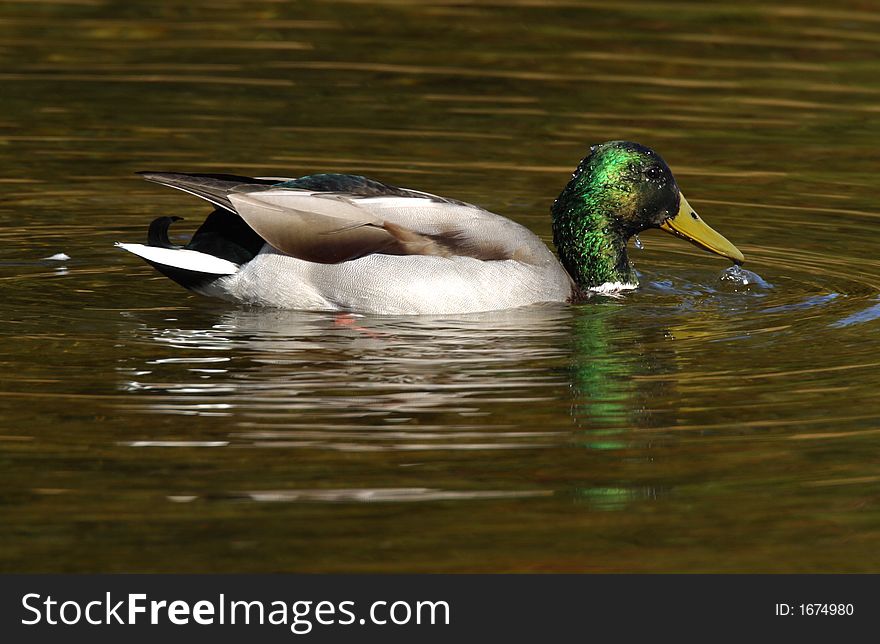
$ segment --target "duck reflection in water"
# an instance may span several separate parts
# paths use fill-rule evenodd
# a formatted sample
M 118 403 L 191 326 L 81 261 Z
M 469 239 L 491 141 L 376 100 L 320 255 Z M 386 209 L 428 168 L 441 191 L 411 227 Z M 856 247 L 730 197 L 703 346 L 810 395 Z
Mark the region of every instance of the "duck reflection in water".
M 582 472 L 589 485 L 573 482 L 546 492 L 570 494 L 603 508 L 659 493 L 652 485 L 592 484 L 589 469 L 574 464 L 588 451 L 605 460 L 652 447 L 652 441 L 634 437 L 634 430 L 667 421 L 676 410 L 652 406 L 659 388 L 670 388 L 671 379 L 642 379 L 638 376 L 675 372 L 675 351 L 664 330 L 648 325 L 628 327 L 621 302 L 610 301 L 582 306 L 543 305 L 503 311 L 450 317 L 367 317 L 247 308 L 230 309 L 221 315 L 195 309 L 171 323 L 157 312 L 137 312 L 140 321 L 132 347 L 141 348 L 146 338 L 154 349 L 122 369 L 124 388 L 136 394 L 143 412 L 195 416 L 216 432 L 218 415 L 222 417 L 222 436 L 230 445 L 351 452 L 433 452 L 483 454 L 552 452 L 553 458 L 573 461 L 564 467 Z M 674 398 L 665 390 L 662 400 Z

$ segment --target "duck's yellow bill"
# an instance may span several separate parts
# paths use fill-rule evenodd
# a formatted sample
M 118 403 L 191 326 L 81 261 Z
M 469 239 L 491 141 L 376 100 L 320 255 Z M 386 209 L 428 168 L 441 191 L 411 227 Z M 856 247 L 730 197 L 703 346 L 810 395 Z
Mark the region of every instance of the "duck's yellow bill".
M 705 223 L 689 204 L 683 195 L 680 195 L 680 207 L 678 213 L 660 225 L 661 229 L 669 233 L 686 240 L 706 250 L 728 258 L 738 265 L 744 263 L 744 255 L 728 240 Z

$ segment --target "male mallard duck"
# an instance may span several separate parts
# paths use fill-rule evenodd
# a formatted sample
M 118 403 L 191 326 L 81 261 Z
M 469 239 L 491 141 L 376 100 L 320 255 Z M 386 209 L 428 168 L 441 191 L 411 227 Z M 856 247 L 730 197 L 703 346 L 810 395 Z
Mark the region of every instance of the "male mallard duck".
M 634 288 L 638 282 L 625 250 L 629 237 L 646 229 L 659 228 L 740 264 L 745 258 L 735 246 L 703 222 L 681 194 L 669 167 L 657 153 L 637 143 L 614 141 L 592 147 L 552 206 L 552 228 L 559 259 L 526 227 L 477 206 L 352 175 L 320 174 L 293 179 L 261 179 L 221 174 L 141 173 L 146 179 L 199 196 L 217 206 L 183 248 L 168 241 L 168 227 L 178 217 L 160 217 L 150 224 L 147 245 L 119 243 L 120 247 L 141 257 L 163 274 L 194 292 L 244 303 L 294 309 L 389 314 L 433 314 L 474 312 L 510 308 L 541 302 L 578 300 L 587 292 Z

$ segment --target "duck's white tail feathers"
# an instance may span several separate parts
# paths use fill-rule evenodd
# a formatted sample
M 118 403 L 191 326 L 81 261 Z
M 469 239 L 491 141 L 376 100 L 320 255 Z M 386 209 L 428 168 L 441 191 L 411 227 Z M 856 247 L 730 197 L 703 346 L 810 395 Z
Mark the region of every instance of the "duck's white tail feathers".
M 151 263 L 189 271 L 217 275 L 228 275 L 236 273 L 240 269 L 238 265 L 227 260 L 204 253 L 187 249 L 173 249 L 150 246 L 141 244 L 116 242 L 116 246 L 132 253 Z
M 187 288 L 194 288 L 213 278 L 236 273 L 239 269 L 238 265 L 232 262 L 209 254 L 187 249 L 177 248 L 164 248 L 133 243 L 117 243 L 115 245 L 144 259 L 158 270 L 175 281 Z

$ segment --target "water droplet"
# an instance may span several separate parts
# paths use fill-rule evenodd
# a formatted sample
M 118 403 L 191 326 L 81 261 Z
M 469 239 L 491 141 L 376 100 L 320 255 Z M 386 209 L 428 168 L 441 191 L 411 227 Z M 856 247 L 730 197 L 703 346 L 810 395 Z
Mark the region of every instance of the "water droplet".
M 636 249 L 641 250 L 645 247 L 644 246 L 640 239 L 638 235 L 634 235 L 634 245 Z
M 722 272 L 719 276 L 719 282 L 723 285 L 735 291 L 758 289 L 767 289 L 772 288 L 772 285 L 764 280 L 761 276 L 738 265 L 733 265 Z

